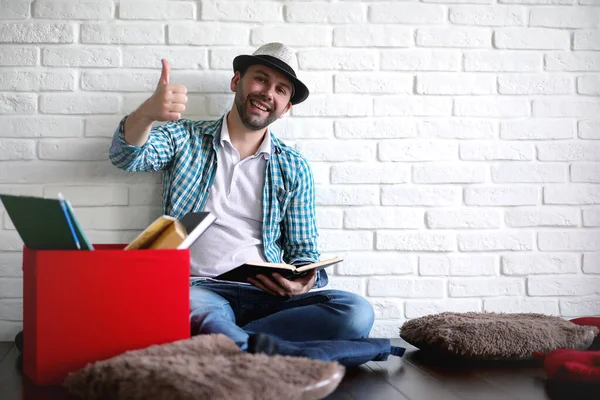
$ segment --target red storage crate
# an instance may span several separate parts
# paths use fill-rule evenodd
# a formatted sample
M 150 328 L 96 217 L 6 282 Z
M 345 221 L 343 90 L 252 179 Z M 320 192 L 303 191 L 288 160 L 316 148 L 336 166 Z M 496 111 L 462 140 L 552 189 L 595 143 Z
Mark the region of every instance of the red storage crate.
M 125 245 L 95 245 L 95 251 L 67 250 L 32 250 L 24 247 L 23 258 L 24 346 L 23 363 L 24 373 L 37 385 L 60 385 L 68 373 L 84 367 L 88 363 L 112 357 L 125 351 L 190 338 L 189 305 L 189 282 L 190 260 L 189 250 L 122 250 Z

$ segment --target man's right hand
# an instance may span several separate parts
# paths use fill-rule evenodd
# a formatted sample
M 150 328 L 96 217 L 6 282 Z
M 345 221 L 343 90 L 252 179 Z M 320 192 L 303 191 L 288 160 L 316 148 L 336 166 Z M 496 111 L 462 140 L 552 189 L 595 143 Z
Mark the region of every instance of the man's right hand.
M 187 96 L 187 89 L 182 85 L 169 83 L 170 67 L 167 60 L 162 59 L 162 70 L 160 78 L 156 88 L 152 96 L 142 104 L 138 110 L 140 116 L 150 121 L 163 121 L 176 120 L 180 119 L 182 114 L 186 110 Z

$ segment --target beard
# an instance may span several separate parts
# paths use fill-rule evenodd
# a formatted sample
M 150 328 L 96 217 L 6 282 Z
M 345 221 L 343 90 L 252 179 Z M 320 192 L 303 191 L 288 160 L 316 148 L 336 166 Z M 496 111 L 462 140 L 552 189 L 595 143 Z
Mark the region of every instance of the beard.
M 272 110 L 265 116 L 260 117 L 253 114 L 249 114 L 248 109 L 248 104 L 253 98 L 267 104 L 269 103 L 259 96 L 246 96 L 239 85 L 236 91 L 234 102 L 241 121 L 247 129 L 255 131 L 262 130 L 278 119 L 282 113 L 278 113 L 270 106 L 268 107 Z

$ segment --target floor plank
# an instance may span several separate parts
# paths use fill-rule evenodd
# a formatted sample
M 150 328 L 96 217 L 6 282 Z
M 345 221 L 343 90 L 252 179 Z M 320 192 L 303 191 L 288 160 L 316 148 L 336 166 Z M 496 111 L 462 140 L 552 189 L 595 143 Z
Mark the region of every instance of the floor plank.
M 383 374 L 374 370 L 369 367 L 369 363 L 359 367 L 347 368 L 345 377 L 335 392 L 326 399 L 347 399 L 360 400 L 387 399 L 410 400 L 405 397 L 384 379 Z

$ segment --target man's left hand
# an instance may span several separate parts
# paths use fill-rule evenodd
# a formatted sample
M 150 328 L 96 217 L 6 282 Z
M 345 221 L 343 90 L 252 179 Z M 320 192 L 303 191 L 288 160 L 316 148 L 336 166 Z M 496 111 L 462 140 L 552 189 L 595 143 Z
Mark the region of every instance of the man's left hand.
M 273 273 L 271 278 L 260 274 L 255 277 L 257 278 L 249 278 L 248 281 L 253 285 L 270 294 L 277 296 L 290 297 L 308 292 L 313 286 L 316 278 L 316 270 L 309 270 L 307 274 L 292 280 L 286 279 L 277 273 Z

